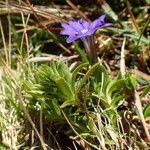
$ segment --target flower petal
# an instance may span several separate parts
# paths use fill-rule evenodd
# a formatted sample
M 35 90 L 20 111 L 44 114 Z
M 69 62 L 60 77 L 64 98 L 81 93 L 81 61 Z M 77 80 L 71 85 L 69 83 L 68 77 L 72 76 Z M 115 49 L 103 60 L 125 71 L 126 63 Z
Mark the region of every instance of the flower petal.
M 100 27 L 105 24 L 104 18 L 105 20 L 105 15 L 102 16 L 95 20 L 91 23 L 89 28 L 92 30 L 94 30 L 95 28 L 95 30 L 99 27 Z
M 65 23 L 61 23 L 61 25 L 64 29 L 69 30 L 74 32 L 76 30 L 73 28 L 69 25 Z
M 78 39 L 80 37 L 76 36 L 69 36 L 66 41 L 68 43 L 70 43 Z
M 82 25 L 77 21 L 73 20 L 69 21 L 68 23 L 72 28 L 78 32 L 80 32 L 84 29 Z
M 60 34 L 65 35 L 71 35 L 74 34 L 72 35 L 76 34 L 76 32 L 72 27 L 65 23 L 61 23 L 61 26 L 65 29 L 61 31 Z
M 61 25 L 64 29 L 68 29 L 68 27 L 71 27 L 69 25 L 65 23 L 61 23 Z
M 90 23 L 83 19 L 80 19 L 79 22 L 83 27 L 84 29 L 88 29 L 90 24 Z
M 67 23 L 62 23 L 61 26 L 65 29 L 61 31 L 60 34 L 64 35 L 68 35 L 69 37 L 67 39 L 67 43 L 70 43 L 80 38 L 81 40 L 86 39 L 90 37 L 94 34 L 97 29 L 104 27 L 110 26 L 113 24 L 109 23 L 105 23 L 104 18 L 105 20 L 105 15 L 104 15 L 100 17 L 91 23 L 90 23 L 83 19 L 78 20 L 80 21 L 72 20 L 71 20 Z
M 76 33 L 76 31 L 72 30 L 67 30 L 65 29 L 61 31 L 60 34 L 63 35 L 75 35 Z
M 104 27 L 112 26 L 112 23 L 105 23 L 105 24 L 101 26 L 101 28 Z M 97 30 L 99 28 L 98 26 Z

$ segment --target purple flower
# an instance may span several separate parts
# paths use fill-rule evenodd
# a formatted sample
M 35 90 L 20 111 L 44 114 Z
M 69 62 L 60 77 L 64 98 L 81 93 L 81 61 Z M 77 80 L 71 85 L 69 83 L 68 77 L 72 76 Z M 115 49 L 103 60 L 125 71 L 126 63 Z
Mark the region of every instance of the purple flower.
M 60 34 L 64 35 L 68 35 L 69 37 L 67 39 L 67 43 L 70 43 L 78 39 L 82 39 L 80 40 L 84 41 L 89 37 L 93 35 L 97 29 L 109 26 L 111 26 L 111 23 L 105 23 L 104 18 L 105 20 L 105 15 L 102 16 L 92 22 L 91 23 L 84 20 L 85 19 L 80 19 L 79 21 L 73 20 L 72 20 L 67 23 L 62 23 L 61 26 L 65 29 L 61 31 Z
M 105 15 L 102 16 L 92 22 L 91 23 L 86 21 L 82 19 L 81 19 L 78 21 L 72 20 L 67 23 L 62 23 L 61 26 L 65 29 L 63 30 L 62 30 L 60 34 L 64 35 L 68 35 L 69 37 L 67 39 L 67 43 L 70 43 L 78 39 L 81 39 L 83 41 L 86 53 L 88 57 L 92 64 L 93 63 L 97 62 L 97 54 L 95 46 L 93 34 L 95 33 L 97 29 L 109 26 L 111 26 L 111 23 L 105 23 L 104 18 L 105 20 Z

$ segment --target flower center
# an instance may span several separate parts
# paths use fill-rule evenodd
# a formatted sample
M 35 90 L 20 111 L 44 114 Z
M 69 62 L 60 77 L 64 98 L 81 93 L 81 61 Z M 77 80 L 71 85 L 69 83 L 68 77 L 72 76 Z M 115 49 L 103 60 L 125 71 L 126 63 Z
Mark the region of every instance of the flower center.
M 87 29 L 83 29 L 82 31 L 81 29 L 82 34 L 84 34 L 88 32 L 88 30 Z

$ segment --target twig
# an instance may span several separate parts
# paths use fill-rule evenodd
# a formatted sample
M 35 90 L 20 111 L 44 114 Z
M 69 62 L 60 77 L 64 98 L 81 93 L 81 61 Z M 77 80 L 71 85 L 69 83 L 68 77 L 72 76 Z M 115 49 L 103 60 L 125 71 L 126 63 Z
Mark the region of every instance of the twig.
M 6 63 L 9 64 L 9 61 L 7 49 L 5 36 L 3 30 L 2 23 L 1 22 L 1 18 L 0 21 L 0 27 L 2 39 L 3 44 L 4 48 L 5 55 Z
M 62 60 L 67 61 L 78 58 L 80 56 L 76 55 L 70 56 L 68 57 L 64 56 L 60 56 L 48 54 L 50 55 L 47 57 L 34 57 L 29 59 L 28 61 L 31 62 L 45 62 L 53 60 Z
M 126 1 L 128 12 L 131 18 L 132 24 L 136 32 L 137 31 L 139 34 L 140 32 L 139 27 L 133 14 L 131 10 L 129 1 L 127 0 Z
M 61 21 L 62 23 L 62 19 L 63 17 L 67 18 L 71 18 L 77 14 L 75 11 L 67 9 L 62 7 L 62 8 L 60 7 L 59 9 L 58 6 L 54 6 L 57 7 L 57 8 L 42 6 L 35 5 L 37 6 L 33 6 L 34 9 L 37 14 L 42 17 L 45 18 L 53 20 L 55 20 L 55 22 L 59 22 Z M 11 13 L 17 13 L 24 12 L 25 14 L 32 13 L 33 13 L 33 12 L 29 6 L 28 8 L 28 5 L 22 1 L 21 4 L 17 3 L 16 1 L 10 0 L 8 3 L 8 5 L 6 5 L 6 2 L 2 1 L 0 1 L 0 7 L 1 5 L 0 11 L 0 15 L 4 15 L 9 13 L 13 14 Z
M 11 26 L 12 28 L 11 24 L 11 20 L 10 15 L 9 13 L 7 17 L 8 21 L 8 29 L 9 27 L 8 31 L 9 29 L 8 33 L 9 31 L 9 36 L 8 49 L 8 57 L 9 63 L 11 66 L 11 50 L 12 52 L 11 47 L 11 39 L 12 41 L 11 32 Z
M 56 135 L 52 135 L 54 134 L 47 128 L 48 131 L 52 137 L 55 142 L 57 146 L 58 150 L 61 150 L 61 148 L 58 141 L 57 140 L 55 136 Z
M 78 13 L 80 16 L 88 21 L 90 21 L 90 19 L 86 16 L 84 12 L 83 12 L 76 6 L 69 0 L 66 0 L 67 4 L 73 8 L 77 13 L 78 11 Z
M 53 33 L 49 31 L 47 27 L 48 26 L 44 26 L 46 25 L 42 23 L 42 22 L 35 11 L 33 7 L 30 3 L 29 0 L 26 0 L 27 3 L 31 9 L 34 15 L 41 26 L 42 27 L 48 31 L 48 32 L 53 38 L 58 45 L 68 53 L 70 54 L 71 53 L 69 49 L 67 48 L 62 44 L 56 41 L 56 37 L 52 34 Z
M 137 76 L 138 76 L 144 79 L 145 80 L 146 80 L 150 81 L 150 75 L 148 75 L 138 70 L 134 69 L 135 70 L 130 71 Z

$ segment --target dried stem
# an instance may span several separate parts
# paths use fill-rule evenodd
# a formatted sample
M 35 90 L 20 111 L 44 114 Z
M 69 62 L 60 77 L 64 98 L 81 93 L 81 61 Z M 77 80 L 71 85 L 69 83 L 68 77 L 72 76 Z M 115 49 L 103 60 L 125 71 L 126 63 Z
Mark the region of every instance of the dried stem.
M 41 26 L 42 27 L 47 30 L 50 35 L 55 39 L 57 38 L 48 30 L 47 26 L 44 26 L 46 25 L 42 23 L 42 22 L 35 11 L 33 7 L 30 3 L 29 0 L 25 0 L 27 1 L 27 3 L 31 9 L 34 15 Z M 69 49 L 68 49 L 63 45 L 60 43 L 56 41 L 58 45 L 68 53 L 71 53 Z
M 44 137 L 43 136 L 43 113 L 44 101 L 41 102 L 40 116 L 40 134 L 43 140 Z
M 139 115 L 140 118 L 145 132 L 146 136 L 148 141 L 150 142 L 150 134 L 148 130 L 147 125 L 144 118 L 142 107 L 141 101 L 139 95 L 136 90 L 134 90 L 135 102 L 135 104 L 137 108 Z
M 135 30 L 139 33 L 140 33 L 139 27 L 133 14 L 131 10 L 129 1 L 127 0 L 126 0 L 127 8 L 128 8 L 128 12 L 131 18 L 132 24 Z
M 90 22 L 90 19 L 86 16 L 84 12 L 83 12 L 76 6 L 69 0 L 66 0 L 67 4 L 72 7 L 75 11 L 79 13 L 80 16 Z
M 150 75 L 149 75 L 138 70 L 134 69 L 133 71 L 132 69 L 132 73 L 136 74 L 135 75 L 140 77 L 144 79 L 145 80 L 146 80 L 150 81 Z
M 9 58 L 7 50 L 6 41 L 4 34 L 2 25 L 1 20 L 0 18 L 0 27 L 2 39 L 3 45 L 4 47 L 5 57 L 7 65 L 9 64 Z
M 125 73 L 125 50 L 124 52 L 125 48 L 126 37 L 124 37 L 123 43 L 121 49 L 121 53 L 120 66 L 120 70 L 122 77 Z
M 41 143 L 41 145 L 43 149 L 43 150 L 47 150 L 47 149 L 43 140 L 36 127 L 33 121 L 32 120 L 30 115 L 28 111 L 25 106 L 25 104 L 23 100 L 21 94 L 21 90 L 19 86 L 18 88 L 18 96 L 20 105 L 24 113 L 32 127 L 37 135 Z

